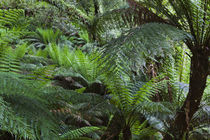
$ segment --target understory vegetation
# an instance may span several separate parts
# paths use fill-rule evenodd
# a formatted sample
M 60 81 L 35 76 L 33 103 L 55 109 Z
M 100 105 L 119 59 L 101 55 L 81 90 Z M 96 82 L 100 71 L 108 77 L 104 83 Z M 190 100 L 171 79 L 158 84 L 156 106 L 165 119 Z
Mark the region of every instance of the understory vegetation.
M 210 4 L 208 0 L 0 0 L 0 140 L 208 140 L 210 136 L 210 27 Z

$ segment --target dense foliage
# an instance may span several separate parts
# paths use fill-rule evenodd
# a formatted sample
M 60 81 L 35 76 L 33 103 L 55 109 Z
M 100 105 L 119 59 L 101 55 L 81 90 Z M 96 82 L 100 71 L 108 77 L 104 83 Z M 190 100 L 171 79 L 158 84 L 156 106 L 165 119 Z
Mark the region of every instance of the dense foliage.
M 207 0 L 77 0 L 0 0 L 0 140 L 91 140 L 161 140 L 179 140 L 183 139 L 198 140 L 208 140 L 210 133 L 210 76 L 210 32 L 209 19 L 210 7 Z

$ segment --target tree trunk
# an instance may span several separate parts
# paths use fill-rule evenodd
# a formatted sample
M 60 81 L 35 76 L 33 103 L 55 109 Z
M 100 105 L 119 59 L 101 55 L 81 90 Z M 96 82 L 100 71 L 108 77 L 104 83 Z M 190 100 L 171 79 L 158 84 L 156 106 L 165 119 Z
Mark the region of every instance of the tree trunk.
M 94 0 L 93 0 L 94 5 L 95 15 L 96 17 L 99 13 L 99 6 L 98 1 Z
M 102 134 L 101 140 L 119 140 L 119 136 L 121 131 L 124 126 L 125 121 L 123 115 L 122 116 L 121 112 L 116 112 L 113 117 L 111 121 L 110 122 L 109 127 L 108 125 L 107 129 L 103 135 Z
M 15 138 L 16 137 L 12 136 L 13 135 L 8 132 L 4 132 L 0 131 L 0 140 L 15 140 Z
M 206 80 L 207 80 L 209 64 L 208 61 L 208 51 L 207 51 L 196 49 L 197 50 L 193 52 L 193 55 L 191 59 L 191 69 L 189 89 L 189 92 L 185 101 L 180 111 L 178 112 L 177 112 L 174 124 L 170 128 L 168 132 L 172 134 L 174 136 L 172 137 L 171 135 L 167 134 L 164 138 L 164 140 L 182 140 L 185 136 L 188 131 L 190 120 L 191 120 L 193 116 L 199 108 L 200 102 L 202 98 L 206 85 Z
M 132 134 L 129 126 L 126 126 L 123 130 L 123 140 L 131 140 L 132 138 Z

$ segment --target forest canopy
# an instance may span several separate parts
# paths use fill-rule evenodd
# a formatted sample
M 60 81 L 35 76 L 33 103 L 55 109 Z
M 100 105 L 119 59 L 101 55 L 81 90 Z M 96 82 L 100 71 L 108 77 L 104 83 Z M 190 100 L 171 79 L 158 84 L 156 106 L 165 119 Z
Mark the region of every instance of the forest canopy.
M 208 0 L 0 0 L 0 140 L 208 140 L 210 135 L 210 29 L 210 4 Z

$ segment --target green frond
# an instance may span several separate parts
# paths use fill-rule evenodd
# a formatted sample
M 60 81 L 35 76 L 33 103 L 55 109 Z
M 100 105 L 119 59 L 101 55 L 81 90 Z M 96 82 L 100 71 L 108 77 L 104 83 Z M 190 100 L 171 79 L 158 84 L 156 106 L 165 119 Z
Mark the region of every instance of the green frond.
M 103 116 L 107 116 L 113 109 L 113 106 L 109 104 L 109 101 L 104 99 L 101 95 L 94 93 L 79 93 L 69 90 L 65 90 L 61 88 L 56 87 L 52 88 L 45 89 L 44 93 L 42 97 L 48 101 L 51 107 L 52 107 L 51 112 L 57 116 L 61 117 L 63 121 L 72 126 L 75 126 L 75 128 L 78 128 L 78 126 L 83 126 L 100 125 L 104 123 Z M 56 101 L 55 99 L 56 96 Z
M 73 20 L 74 22 L 78 22 L 78 21 L 82 23 L 82 24 L 87 23 L 88 23 L 90 19 L 89 18 L 85 13 L 75 6 L 75 3 L 68 3 L 63 0 L 57 1 L 59 0 L 44 0 L 47 2 L 53 5 L 66 12 L 72 21 Z
M 124 0 L 114 0 L 116 1 L 108 0 L 98 0 L 99 6 L 100 4 L 100 9 L 101 13 L 106 13 L 104 12 L 110 11 L 114 9 L 119 9 L 125 7 L 129 6 L 128 5 L 126 1 Z
M 59 120 L 67 121 L 62 119 L 61 120 L 61 116 L 68 117 L 73 120 L 79 123 L 83 122 L 90 125 L 89 121 L 92 121 L 97 120 L 100 115 L 106 104 L 101 96 L 97 95 L 89 94 L 82 94 L 67 90 L 57 87 L 46 87 L 41 86 L 40 81 L 32 80 L 28 80 L 25 76 L 17 74 L 5 73 L 0 73 L 0 84 L 0 104 L 2 105 L 0 108 L 0 116 L 5 116 L 0 119 L 0 129 L 10 132 L 18 137 L 23 137 L 33 139 L 58 139 L 79 138 L 79 137 L 95 131 L 99 129 L 98 127 L 86 127 L 77 129 L 76 130 L 68 129 L 69 132 L 65 133 L 61 138 L 58 135 L 64 134 L 60 129 L 61 124 Z M 10 113 L 9 109 L 5 112 L 1 110 L 7 110 L 3 102 L 11 108 L 11 112 L 14 112 L 11 117 L 8 115 L 4 115 L 4 113 Z M 55 116 L 55 112 L 57 115 L 60 111 L 64 115 Z M 1 127 L 1 124 L 8 124 L 4 126 L 6 127 Z M 69 124 L 77 127 L 78 124 Z M 15 121 L 12 117 L 16 118 Z M 91 103 L 87 103 L 90 101 L 91 99 Z
M 14 51 L 15 58 L 18 59 L 22 59 L 26 53 L 27 51 L 27 44 L 25 43 L 23 44 L 21 44 L 17 45 Z
M 197 1 L 191 0 L 179 0 L 175 1 L 171 0 L 139 0 L 140 3 L 153 9 L 158 13 L 162 13 L 163 15 L 161 16 L 164 16 L 168 18 L 170 22 L 181 29 L 185 31 L 190 32 L 194 39 L 193 41 L 199 44 L 203 43 L 207 45 L 209 41 L 206 41 L 210 38 L 209 34 L 210 28 L 209 24 L 209 20 L 207 17 L 208 14 L 210 9 L 209 8 L 209 4 L 208 0 L 200 1 L 202 0 Z
M 148 82 L 141 87 L 137 92 L 137 93 L 133 95 L 133 98 L 132 105 L 134 105 L 144 101 L 149 101 L 149 96 L 151 96 L 151 94 L 155 94 L 151 91 L 154 90 L 156 90 L 156 88 L 158 92 L 157 86 L 154 86 L 158 84 L 154 83 L 156 82 L 150 81 Z
M 47 48 L 48 53 L 52 60 L 57 64 L 61 66 L 61 65 L 65 65 L 64 60 L 63 60 L 65 56 L 66 55 L 62 55 L 62 48 L 61 48 L 55 44 L 49 44 Z
M 62 135 L 61 138 L 64 139 L 70 140 L 73 139 L 78 138 L 86 134 L 99 130 L 99 129 L 100 128 L 91 126 L 89 127 L 84 127 L 74 130 L 72 130 Z
M 6 103 L 0 95 L 0 129 L 6 131 L 10 132 L 10 133 L 15 135 L 20 138 L 31 139 L 35 139 L 35 135 L 34 137 L 33 132 L 30 128 L 29 125 L 27 125 L 21 117 L 16 116 L 14 111 L 12 109 L 7 102 Z
M 1 46 L 0 49 L 0 71 L 3 72 L 20 72 L 20 65 L 19 60 L 15 57 L 17 57 L 15 53 L 13 53 L 13 49 L 10 47 Z
M 11 9 L 7 10 L 3 9 L 0 9 L 0 25 L 3 26 L 8 26 L 10 27 L 15 26 L 15 25 L 18 21 L 18 19 L 24 16 L 24 10 L 22 9 Z
M 162 103 L 160 102 L 152 102 L 144 101 L 140 103 L 139 103 L 136 108 L 136 112 L 138 112 L 144 114 L 145 116 L 152 117 L 150 116 L 158 118 L 159 119 L 165 119 L 165 117 L 166 117 L 171 114 L 172 114 L 172 111 Z
M 38 28 L 37 30 L 37 34 L 42 40 L 44 44 L 55 43 L 57 43 L 59 38 L 60 37 L 62 33 L 58 30 L 54 32 L 52 29 L 48 29 L 44 30 L 45 29 Z
M 9 105 L 18 117 L 23 118 L 23 119 L 26 125 L 27 123 L 26 130 L 28 125 L 29 128 L 30 126 L 30 130 L 31 130 L 34 137 L 38 137 L 39 140 L 42 137 L 46 138 L 51 137 L 52 139 L 56 138 L 59 131 L 58 124 L 53 116 L 48 109 L 46 101 L 41 98 L 40 89 L 37 88 L 39 88 L 38 83 L 27 80 L 21 79 L 20 75 L 16 74 L 6 73 L 0 73 L 1 76 L 0 81 L 1 82 L 0 89 L 0 95 Z M 37 135 L 41 132 L 41 136 Z M 19 124 L 15 124 L 13 125 L 17 125 Z
M 146 138 L 154 137 L 154 136 L 157 132 L 158 131 L 151 127 L 150 125 L 148 128 L 147 124 L 148 126 L 148 121 L 146 120 L 147 121 L 142 122 L 144 123 L 136 122 L 132 128 L 132 131 L 134 135 L 136 135 L 136 139 L 148 139 Z M 135 138 L 135 136 L 133 137 Z
M 46 47 L 47 45 L 52 44 L 59 44 L 61 45 L 66 43 L 67 45 L 67 42 L 66 42 L 61 39 L 62 37 L 62 32 L 59 30 L 54 31 L 53 29 L 46 29 L 38 28 L 34 33 L 29 36 L 26 40 L 30 42 L 32 47 L 38 48 L 42 48 L 42 49 Z
M 53 44 L 50 44 L 46 49 L 48 54 L 53 61 L 59 66 L 61 66 L 61 68 L 57 68 L 55 76 L 58 77 L 71 77 L 76 81 L 83 85 L 84 86 L 90 86 L 95 83 L 97 83 L 101 84 L 102 80 L 103 82 L 104 77 L 103 73 L 101 73 L 98 61 L 92 59 L 97 59 L 95 54 L 94 53 L 90 55 L 85 53 L 80 50 L 72 50 L 72 51 L 66 46 L 62 48 L 57 45 Z
M 106 38 L 107 36 L 107 34 L 109 34 L 113 31 L 121 33 L 130 29 L 133 28 L 143 25 L 143 24 L 156 22 L 161 23 L 167 23 L 166 21 L 157 15 L 150 11 L 146 8 L 140 5 L 134 5 L 136 6 L 130 5 L 130 6 L 125 8 L 115 9 L 111 11 L 109 11 L 95 18 L 95 26 L 96 33 L 100 36 L 98 37 L 109 39 L 110 41 L 110 38 Z
M 28 55 L 30 54 L 26 55 L 25 55 L 22 60 L 23 63 L 28 64 L 32 64 L 44 66 L 51 64 L 50 65 L 54 63 L 50 60 L 44 57 L 37 55 L 38 56 L 34 55 Z
M 25 44 L 20 44 L 22 45 L 17 45 L 17 47 L 13 49 L 13 48 L 6 45 L 2 45 L 0 48 L 0 71 L 3 72 L 20 72 L 21 68 L 20 60 L 23 58 L 26 53 L 27 49 L 27 45 Z
M 174 27 L 166 24 L 150 23 L 151 24 L 146 24 L 136 28 L 131 29 L 120 36 L 120 37 L 109 42 L 109 44 L 105 45 L 102 50 L 101 53 L 102 58 L 104 58 L 104 62 L 106 66 L 106 70 L 110 69 L 114 69 L 120 65 L 124 70 L 128 72 L 129 70 L 128 62 L 134 61 L 131 63 L 135 63 L 135 61 L 141 59 L 144 63 L 146 60 L 146 56 L 155 61 L 155 57 L 162 57 L 164 56 L 171 51 L 172 47 L 171 44 L 176 41 L 184 40 L 188 36 L 185 32 L 181 31 Z M 118 66 L 115 64 L 119 64 Z
M 13 29 L 15 30 L 11 29 L 10 30 L 3 28 L 0 29 L 0 33 L 1 41 L 0 39 L 1 44 L 10 44 L 8 45 L 13 44 L 13 45 L 15 44 L 20 41 L 21 40 L 19 40 L 22 35 L 23 32 L 21 32 L 15 29 L 15 28 Z
M 110 79 L 108 78 L 107 80 L 110 80 L 106 83 L 107 85 L 107 87 L 111 94 L 111 97 L 113 94 L 112 100 L 111 98 L 111 102 L 112 102 L 120 108 L 125 109 L 127 109 L 132 102 L 132 95 L 133 97 L 132 93 L 129 88 L 132 85 L 127 85 L 123 82 L 121 81 L 122 79 L 120 77 L 116 76 L 115 77 L 111 77 Z
M 77 50 L 77 52 L 76 50 L 72 56 L 72 59 L 68 59 L 69 61 L 72 65 L 73 70 L 78 73 L 79 73 L 84 77 L 91 83 L 92 83 L 98 80 L 100 81 L 102 77 L 99 76 L 101 76 L 100 69 L 98 65 L 97 61 L 94 61 L 90 59 L 94 57 L 94 54 L 92 54 L 93 56 L 86 54 L 79 50 Z

